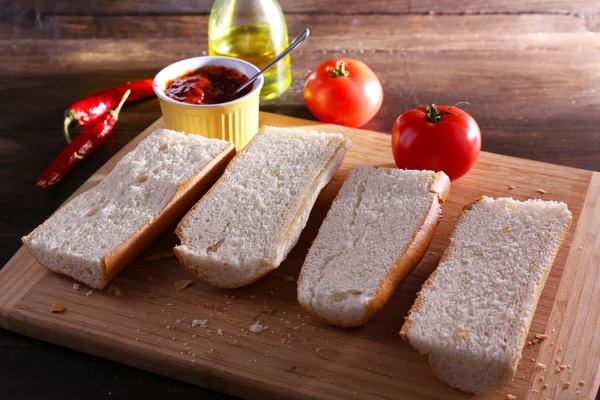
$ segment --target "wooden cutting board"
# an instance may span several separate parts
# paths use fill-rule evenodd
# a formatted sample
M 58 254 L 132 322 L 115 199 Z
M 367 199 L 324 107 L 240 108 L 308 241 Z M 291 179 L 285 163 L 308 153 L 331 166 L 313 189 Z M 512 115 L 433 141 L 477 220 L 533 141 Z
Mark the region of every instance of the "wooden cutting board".
M 319 197 L 297 246 L 279 268 L 256 284 L 235 291 L 222 290 L 195 283 L 178 292 L 175 281 L 193 279 L 171 255 L 175 237 L 169 232 L 113 281 L 122 294 L 93 291 L 83 285 L 74 291 L 72 279 L 50 273 L 36 263 L 22 247 L 0 272 L 0 327 L 188 382 L 246 398 L 385 399 L 464 399 L 473 397 L 446 386 L 433 375 L 426 358 L 400 339 L 398 332 L 421 284 L 435 268 L 462 207 L 484 194 L 495 197 L 508 195 L 517 199 L 540 198 L 566 202 L 574 216 L 571 230 L 557 257 L 540 300 L 528 337 L 544 332 L 550 339 L 526 347 L 514 382 L 502 392 L 486 393 L 475 397 L 483 399 L 505 399 L 509 393 L 521 399 L 593 398 L 599 385 L 600 337 L 600 302 L 596 301 L 600 288 L 600 173 L 487 153 L 483 153 L 468 175 L 453 183 L 439 228 L 423 262 L 400 286 L 384 310 L 364 327 L 349 329 L 333 328 L 308 315 L 296 302 L 296 280 L 308 247 L 351 166 L 359 163 L 394 167 L 388 135 L 263 113 L 260 123 L 279 126 L 305 126 L 320 130 L 342 132 L 354 143 L 337 175 Z M 96 185 L 126 153 L 151 131 L 163 125 L 160 119 L 125 147 L 84 184 L 77 194 Z M 259 333 L 250 332 L 249 327 L 257 321 L 268 329 Z M 56 302 L 65 305 L 65 312 L 53 314 L 48 312 Z M 190 327 L 193 319 L 207 320 L 207 327 Z M 556 372 L 557 365 L 567 365 L 564 371 Z

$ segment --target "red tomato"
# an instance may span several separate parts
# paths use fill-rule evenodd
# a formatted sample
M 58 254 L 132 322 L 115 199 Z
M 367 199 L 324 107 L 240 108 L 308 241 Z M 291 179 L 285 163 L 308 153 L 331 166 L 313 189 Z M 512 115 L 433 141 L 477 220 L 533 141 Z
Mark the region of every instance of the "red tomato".
M 344 125 L 351 127 L 358 127 L 363 125 L 373 118 L 380 108 L 383 100 L 383 91 L 379 79 L 367 65 L 358 60 L 342 58 L 337 60 L 329 60 L 317 67 L 310 75 L 306 82 L 304 89 L 304 99 L 305 103 L 314 116 L 322 122 Z
M 481 146 L 481 134 L 478 124 L 469 114 L 455 107 L 431 105 L 409 111 L 401 115 L 395 122 L 392 129 L 392 149 L 395 161 L 399 168 L 444 171 L 452 181 L 466 174 L 475 162 L 480 152 Z

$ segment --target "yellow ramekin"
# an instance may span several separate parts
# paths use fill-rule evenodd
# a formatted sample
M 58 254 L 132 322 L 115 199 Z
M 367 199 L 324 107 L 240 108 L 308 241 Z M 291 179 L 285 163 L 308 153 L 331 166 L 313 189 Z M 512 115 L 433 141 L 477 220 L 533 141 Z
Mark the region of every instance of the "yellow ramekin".
M 183 103 L 172 99 L 165 95 L 165 90 L 168 82 L 198 68 L 208 65 L 218 65 L 236 69 L 250 77 L 259 72 L 258 68 L 246 61 L 230 57 L 216 56 L 205 56 L 182 60 L 168 66 L 159 72 L 154 79 L 153 88 L 159 100 L 166 128 L 190 134 L 199 134 L 206 137 L 225 140 L 233 143 L 238 151 L 244 147 L 258 131 L 259 107 L 259 94 L 264 82 L 263 76 L 259 77 L 254 83 L 253 89 L 243 97 L 227 103 L 204 105 L 195 105 Z

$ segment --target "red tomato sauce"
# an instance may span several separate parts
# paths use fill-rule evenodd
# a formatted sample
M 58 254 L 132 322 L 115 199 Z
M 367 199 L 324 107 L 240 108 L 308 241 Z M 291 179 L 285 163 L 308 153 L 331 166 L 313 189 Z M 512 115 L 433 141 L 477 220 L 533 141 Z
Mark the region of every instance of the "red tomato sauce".
M 167 96 L 177 101 L 189 104 L 219 104 L 235 100 L 249 93 L 253 87 L 253 83 L 240 92 L 235 94 L 236 89 L 250 79 L 247 76 L 236 69 L 222 66 L 208 65 L 187 73 L 179 77 L 168 82 L 165 92 Z

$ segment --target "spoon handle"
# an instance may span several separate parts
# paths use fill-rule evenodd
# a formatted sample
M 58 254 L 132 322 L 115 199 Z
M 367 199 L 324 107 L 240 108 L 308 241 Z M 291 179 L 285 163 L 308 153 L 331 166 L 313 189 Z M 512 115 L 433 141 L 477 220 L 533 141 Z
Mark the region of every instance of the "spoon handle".
M 275 64 L 288 54 L 295 49 L 301 44 L 303 43 L 305 39 L 309 36 L 310 32 L 308 28 L 295 37 L 286 49 L 278 55 L 268 64 L 261 70 L 236 90 L 236 94 L 242 90 L 252 83 L 261 75 L 268 70 Z

